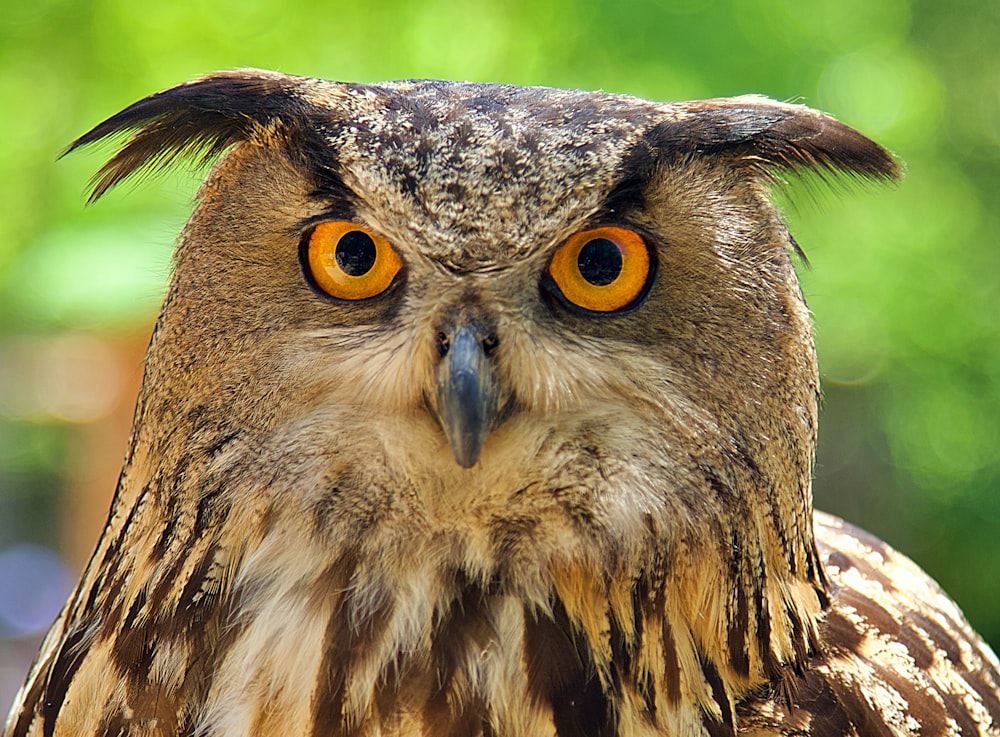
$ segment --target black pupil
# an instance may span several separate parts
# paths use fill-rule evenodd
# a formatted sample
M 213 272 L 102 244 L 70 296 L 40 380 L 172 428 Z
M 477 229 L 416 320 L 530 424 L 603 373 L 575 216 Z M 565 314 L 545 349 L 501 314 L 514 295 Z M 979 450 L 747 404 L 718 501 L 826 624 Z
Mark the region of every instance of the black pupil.
M 336 247 L 336 259 L 339 266 L 345 273 L 351 276 L 358 277 L 368 273 L 374 266 L 376 259 L 376 246 L 371 237 L 361 231 L 350 231 L 342 236 Z
M 621 273 L 623 262 L 622 255 L 617 245 L 612 240 L 597 238 L 588 242 L 580 251 L 578 257 L 578 266 L 580 273 L 587 282 L 596 286 L 605 286 L 616 280 Z

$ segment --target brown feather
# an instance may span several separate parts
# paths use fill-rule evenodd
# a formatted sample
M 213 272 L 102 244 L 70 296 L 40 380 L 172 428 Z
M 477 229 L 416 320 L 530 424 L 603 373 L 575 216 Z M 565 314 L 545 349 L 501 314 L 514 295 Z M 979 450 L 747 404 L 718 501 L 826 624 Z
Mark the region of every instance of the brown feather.
M 187 157 L 217 159 L 178 246 L 174 275 L 152 338 L 130 446 L 108 523 L 84 576 L 43 646 L 5 728 L 4 737 L 242 735 L 532 737 L 999 734 L 1000 665 L 928 577 L 883 544 L 824 515 L 813 519 L 811 491 L 819 383 L 809 317 L 789 254 L 797 248 L 771 199 L 770 186 L 781 173 L 818 170 L 876 179 L 897 178 L 901 168 L 889 152 L 820 112 L 754 97 L 663 104 L 601 93 L 429 81 L 355 85 L 243 69 L 210 76 L 142 100 L 82 136 L 72 147 L 130 135 L 94 181 L 93 200 L 129 176 Z M 576 234 L 600 227 L 628 228 L 647 249 L 648 276 L 633 304 L 607 314 L 575 308 L 551 275 L 554 254 Z M 403 266 L 382 294 L 356 301 L 324 297 L 300 253 L 319 223 L 344 220 L 385 240 Z M 460 326 L 477 339 L 495 413 L 474 465 L 457 462 L 438 405 L 449 335 Z

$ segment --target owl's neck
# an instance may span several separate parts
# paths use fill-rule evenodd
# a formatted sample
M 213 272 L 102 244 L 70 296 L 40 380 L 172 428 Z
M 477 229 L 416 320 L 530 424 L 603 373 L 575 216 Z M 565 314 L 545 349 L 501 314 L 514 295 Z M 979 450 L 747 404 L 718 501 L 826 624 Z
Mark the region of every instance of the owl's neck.
M 222 654 L 206 709 L 208 727 L 242 703 L 257 735 L 291 728 L 335 734 L 340 723 L 387 734 L 602 734 L 735 734 L 735 708 L 740 696 L 766 683 L 777 683 L 785 666 L 798 667 L 816 643 L 815 624 L 821 608 L 819 591 L 813 583 L 769 575 L 774 562 L 761 556 L 757 570 L 733 568 L 733 561 L 701 555 L 682 544 L 670 552 L 654 547 L 601 558 L 552 556 L 534 570 L 525 558 L 515 569 L 501 565 L 471 573 L 468 556 L 416 522 L 405 538 L 371 529 L 332 558 L 320 539 L 298 539 L 293 546 L 278 524 L 245 559 L 235 582 L 240 608 L 230 624 L 238 633 L 229 652 Z M 267 700 L 288 704 L 280 723 L 254 710 Z M 326 560 L 319 569 L 306 562 Z

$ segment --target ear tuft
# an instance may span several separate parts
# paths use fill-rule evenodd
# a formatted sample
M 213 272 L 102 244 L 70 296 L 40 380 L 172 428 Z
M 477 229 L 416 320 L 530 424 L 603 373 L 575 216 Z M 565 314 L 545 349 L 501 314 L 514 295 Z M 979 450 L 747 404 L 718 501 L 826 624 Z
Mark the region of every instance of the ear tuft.
M 230 146 L 248 138 L 257 130 L 275 121 L 289 122 L 301 116 L 306 106 L 294 93 L 302 78 L 254 69 L 245 69 L 210 75 L 144 98 L 101 123 L 72 143 L 63 155 L 83 146 L 125 133 L 132 134 L 125 144 L 95 175 L 88 202 L 94 202 L 111 188 L 137 172 L 166 168 L 179 158 L 194 157 L 200 164 L 211 160 Z
M 829 116 L 804 106 L 777 102 L 761 96 L 746 96 L 682 103 L 680 116 L 655 126 L 647 136 L 650 144 L 661 151 L 693 151 L 710 155 L 730 155 L 737 164 L 747 164 L 770 174 L 781 171 L 823 170 L 846 173 L 873 179 L 900 180 L 903 169 L 889 151 L 852 128 Z

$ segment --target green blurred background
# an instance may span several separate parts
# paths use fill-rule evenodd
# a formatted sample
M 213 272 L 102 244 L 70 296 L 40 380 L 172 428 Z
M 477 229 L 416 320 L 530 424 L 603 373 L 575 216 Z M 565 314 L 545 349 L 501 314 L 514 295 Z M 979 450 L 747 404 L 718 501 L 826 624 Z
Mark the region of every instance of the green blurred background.
M 869 528 L 915 558 L 958 600 L 973 623 L 995 646 L 1000 644 L 1000 253 L 998 245 L 1000 162 L 1000 4 L 993 0 L 711 0 L 592 2 L 537 0 L 474 3 L 463 0 L 336 2 L 247 0 L 237 3 L 38 0 L 6 4 L 0 17 L 0 395 L 0 552 L 0 677 L 0 699 L 8 701 L 37 642 L 37 631 L 78 572 L 102 522 L 122 452 L 144 344 L 168 274 L 171 242 L 186 217 L 198 176 L 188 171 L 115 191 L 95 206 L 84 209 L 85 184 L 108 150 L 55 158 L 75 136 L 138 98 L 211 70 L 251 66 L 343 80 L 437 77 L 600 89 L 666 100 L 757 92 L 827 110 L 896 151 L 907 164 L 908 177 L 900 187 L 841 187 L 833 195 L 817 184 L 790 184 L 783 199 L 792 228 L 812 264 L 799 268 L 816 321 L 825 395 L 816 486 L 817 505 Z M 60 551 L 65 567 L 38 545 Z

